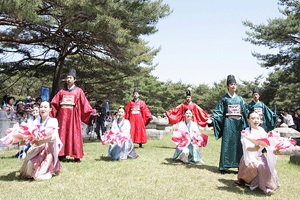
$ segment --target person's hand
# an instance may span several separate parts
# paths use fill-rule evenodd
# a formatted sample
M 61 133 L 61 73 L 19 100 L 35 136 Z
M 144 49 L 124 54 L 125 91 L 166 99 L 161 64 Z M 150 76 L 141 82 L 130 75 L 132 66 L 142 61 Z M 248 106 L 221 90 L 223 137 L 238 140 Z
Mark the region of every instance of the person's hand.
M 212 122 L 211 118 L 209 118 L 205 121 L 209 124 L 212 124 L 213 120 Z
M 279 149 L 275 149 L 274 151 L 273 149 L 273 152 L 275 155 L 279 155 L 280 154 L 280 150 Z

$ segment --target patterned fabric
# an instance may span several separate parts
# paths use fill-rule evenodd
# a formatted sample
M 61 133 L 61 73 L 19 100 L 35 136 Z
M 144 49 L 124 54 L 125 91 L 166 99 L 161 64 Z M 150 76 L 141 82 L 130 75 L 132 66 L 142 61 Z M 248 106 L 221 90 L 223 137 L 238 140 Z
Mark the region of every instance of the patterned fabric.
M 64 89 L 60 90 L 53 98 L 51 102 L 52 110 L 50 116 L 57 118 L 59 123 L 59 135 L 62 142 L 64 146 L 63 147 L 58 156 L 69 156 L 81 159 L 84 155 L 83 151 L 82 128 L 82 122 L 88 125 L 91 115 L 96 112 L 91 106 L 81 88 L 77 87 L 73 87 L 75 88 L 69 91 Z
M 243 154 L 242 150 L 242 146 L 240 140 L 241 136 L 241 132 L 247 125 L 246 121 L 248 113 L 247 105 L 243 98 L 237 95 L 232 98 L 227 94 L 222 97 L 222 98 L 219 102 L 214 110 L 211 118 L 213 122 L 215 138 L 218 139 L 222 138 L 220 159 L 219 164 L 219 170 L 225 170 L 229 168 L 238 168 L 239 162 Z M 228 115 L 228 109 L 229 105 L 239 105 L 240 109 L 241 116 L 232 116 Z

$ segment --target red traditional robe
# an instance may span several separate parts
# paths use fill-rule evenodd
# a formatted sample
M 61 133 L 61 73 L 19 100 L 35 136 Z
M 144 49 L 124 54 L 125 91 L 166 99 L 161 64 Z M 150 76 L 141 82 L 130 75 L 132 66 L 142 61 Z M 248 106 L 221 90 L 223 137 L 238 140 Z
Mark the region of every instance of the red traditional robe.
M 189 108 L 190 109 L 193 111 L 193 116 L 192 121 L 196 122 L 199 126 L 204 127 L 206 127 L 207 123 L 206 121 L 209 117 L 207 113 L 201 108 L 196 104 L 192 102 L 188 104 L 189 103 L 185 102 L 175 108 L 166 112 L 166 114 L 168 118 L 170 124 L 177 124 L 178 122 L 186 120 L 185 119 L 184 114 L 185 110 Z
M 125 115 L 125 119 L 129 119 L 131 127 L 130 132 L 133 143 L 143 144 L 147 142 L 146 127 L 145 127 L 149 121 L 152 117 L 152 115 L 145 102 L 139 99 L 137 102 L 132 101 L 134 100 L 129 101 L 125 108 L 126 112 Z
M 75 86 L 75 88 L 69 91 L 62 88 L 53 98 L 51 102 L 52 110 L 50 116 L 54 117 L 58 119 L 59 127 L 59 135 L 62 142 L 63 146 L 58 156 L 69 156 L 81 159 L 84 155 L 83 151 L 82 128 L 82 122 L 88 124 L 90 117 L 95 111 L 91 106 L 81 88 Z

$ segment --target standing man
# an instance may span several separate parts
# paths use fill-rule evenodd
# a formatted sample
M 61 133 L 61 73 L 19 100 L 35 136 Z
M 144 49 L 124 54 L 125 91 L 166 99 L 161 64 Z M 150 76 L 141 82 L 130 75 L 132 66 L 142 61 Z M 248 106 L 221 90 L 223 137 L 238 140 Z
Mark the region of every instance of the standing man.
M 219 169 L 222 174 L 224 174 L 228 168 L 238 168 L 240 160 L 243 154 L 241 140 L 241 132 L 247 125 L 247 118 L 248 112 L 247 105 L 243 98 L 235 93 L 237 88 L 237 84 L 234 75 L 228 75 L 227 80 L 227 85 L 228 93 L 224 95 L 218 103 L 213 112 L 211 119 L 213 123 L 214 132 L 216 140 L 222 138 L 220 159 L 219 164 Z
M 76 69 L 71 69 L 66 78 L 66 82 L 67 84 L 65 88 L 60 90 L 53 98 L 51 102 L 52 108 L 51 116 L 58 119 L 59 127 L 59 135 L 62 142 L 63 146 L 59 154 L 59 159 L 62 161 L 66 161 L 66 156 L 73 157 L 75 162 L 80 162 L 84 155 L 83 151 L 82 128 L 82 122 L 88 124 L 91 119 L 96 116 L 95 111 L 91 106 L 86 97 L 82 89 L 75 86 L 76 76 Z
M 249 112 L 256 111 L 259 115 L 261 119 L 261 123 L 260 126 L 267 132 L 268 132 L 274 129 L 278 122 L 278 116 L 262 102 L 258 99 L 260 98 L 259 92 L 257 88 L 254 88 L 252 94 L 253 99 L 248 105 Z
M 166 112 L 166 116 L 168 117 L 169 123 L 173 125 L 185 120 L 184 114 L 187 109 L 189 109 L 193 111 L 193 114 L 192 121 L 196 122 L 197 124 L 203 128 L 206 128 L 207 125 L 208 115 L 205 111 L 196 104 L 192 102 L 191 91 L 191 90 L 189 87 L 186 92 L 186 96 L 185 99 L 186 101 L 179 105 L 175 108 Z
M 138 88 L 135 88 L 133 92 L 133 100 L 129 101 L 126 106 L 125 111 L 126 109 L 125 115 L 125 119 L 128 119 L 130 122 L 131 128 L 130 132 L 133 143 L 135 143 L 139 144 L 139 147 L 142 148 L 142 144 L 145 144 L 147 141 L 146 127 L 145 127 L 152 119 L 152 115 L 145 102 L 140 99 L 139 98 L 139 92 Z
M 97 139 L 100 140 L 101 140 L 100 134 L 100 130 L 101 130 L 101 134 L 102 136 L 105 132 L 105 124 L 104 126 L 105 118 L 105 108 L 103 107 L 103 103 L 100 99 L 98 102 L 98 103 L 95 108 L 96 108 L 96 111 L 98 115 L 96 119 L 96 127 L 95 131 L 97 135 Z

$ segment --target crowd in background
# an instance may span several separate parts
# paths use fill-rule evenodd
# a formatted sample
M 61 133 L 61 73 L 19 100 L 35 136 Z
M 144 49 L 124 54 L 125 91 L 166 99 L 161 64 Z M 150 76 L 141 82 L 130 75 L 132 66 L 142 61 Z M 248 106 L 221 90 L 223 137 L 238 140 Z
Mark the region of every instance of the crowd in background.
M 29 120 L 33 120 L 34 118 L 35 107 L 39 108 L 42 101 L 42 97 L 32 98 L 31 96 L 27 96 L 25 100 L 21 99 L 16 100 L 14 96 L 4 95 L 1 100 L 0 105 L 0 110 L 2 110 L 6 111 L 8 119 L 21 123 L 22 122 L 26 122 Z

